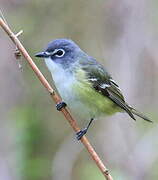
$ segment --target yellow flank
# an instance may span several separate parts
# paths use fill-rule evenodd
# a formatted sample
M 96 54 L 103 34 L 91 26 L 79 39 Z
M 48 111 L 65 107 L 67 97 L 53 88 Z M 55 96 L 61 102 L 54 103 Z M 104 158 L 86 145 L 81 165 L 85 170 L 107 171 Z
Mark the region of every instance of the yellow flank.
M 102 94 L 98 92 L 93 88 L 91 83 L 87 80 L 86 75 L 86 74 L 82 69 L 78 69 L 80 70 L 77 70 L 76 75 L 77 82 L 75 82 L 73 87 L 71 88 L 74 88 L 74 92 L 76 92 L 76 95 L 80 101 L 81 101 L 92 111 L 91 113 L 97 116 L 98 115 L 102 114 L 105 115 L 111 115 L 117 112 L 120 112 L 121 110 L 120 108 L 107 97 L 102 95 Z

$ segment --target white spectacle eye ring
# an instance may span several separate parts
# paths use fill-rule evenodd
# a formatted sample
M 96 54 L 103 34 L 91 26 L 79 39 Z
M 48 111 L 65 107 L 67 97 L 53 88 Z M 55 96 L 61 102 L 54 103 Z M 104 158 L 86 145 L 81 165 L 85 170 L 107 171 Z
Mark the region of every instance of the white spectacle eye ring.
M 65 50 L 61 49 L 56 49 L 55 52 L 56 50 L 55 55 L 57 57 L 63 57 L 65 53 Z

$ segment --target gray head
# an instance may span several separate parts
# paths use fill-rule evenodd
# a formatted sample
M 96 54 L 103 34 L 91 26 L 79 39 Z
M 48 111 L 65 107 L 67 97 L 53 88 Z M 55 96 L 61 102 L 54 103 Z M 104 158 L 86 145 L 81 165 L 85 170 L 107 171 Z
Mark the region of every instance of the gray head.
M 36 54 L 35 56 L 38 57 L 46 59 L 44 60 L 49 59 L 51 61 L 52 61 L 57 64 L 60 64 L 63 68 L 67 68 L 71 65 L 70 64 L 75 62 L 78 56 L 80 56 L 85 53 L 80 49 L 78 45 L 73 42 L 72 40 L 66 39 L 56 39 L 48 44 L 47 48 L 42 52 Z

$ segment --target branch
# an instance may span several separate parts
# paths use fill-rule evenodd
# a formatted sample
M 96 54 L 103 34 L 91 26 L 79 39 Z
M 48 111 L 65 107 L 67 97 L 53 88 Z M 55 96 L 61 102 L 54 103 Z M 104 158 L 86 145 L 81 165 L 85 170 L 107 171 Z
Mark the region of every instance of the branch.
M 61 99 L 56 93 L 45 78 L 33 61 L 29 54 L 28 54 L 26 50 L 21 43 L 18 38 L 18 35 L 21 34 L 21 30 L 19 34 L 14 34 L 6 23 L 4 22 L 2 18 L 0 18 L 0 25 L 10 38 L 16 46 L 25 59 L 29 64 L 43 85 L 49 93 L 52 99 L 55 103 L 57 103 L 61 102 Z M 91 145 L 88 140 L 84 135 L 81 139 L 81 141 L 98 167 L 104 176 L 107 180 L 113 180 L 112 176 L 109 174 L 108 170 L 103 163 Z M 62 113 L 70 124 L 73 129 L 75 132 L 79 132 L 80 130 L 75 119 L 73 119 L 67 108 L 62 108 L 61 113 L 62 111 Z

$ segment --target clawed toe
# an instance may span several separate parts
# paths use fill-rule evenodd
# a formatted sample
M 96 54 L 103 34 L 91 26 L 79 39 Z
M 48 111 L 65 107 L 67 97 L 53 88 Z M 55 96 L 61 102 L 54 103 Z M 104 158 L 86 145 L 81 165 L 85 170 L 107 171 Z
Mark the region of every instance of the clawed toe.
M 60 102 L 57 104 L 56 105 L 57 110 L 60 111 L 62 111 L 60 110 L 68 105 L 66 103 L 62 101 L 63 102 Z
M 80 131 L 76 133 L 76 137 L 78 141 L 79 140 L 84 136 L 82 135 L 85 135 L 87 131 L 87 128 L 86 128 L 82 130 L 80 130 Z

